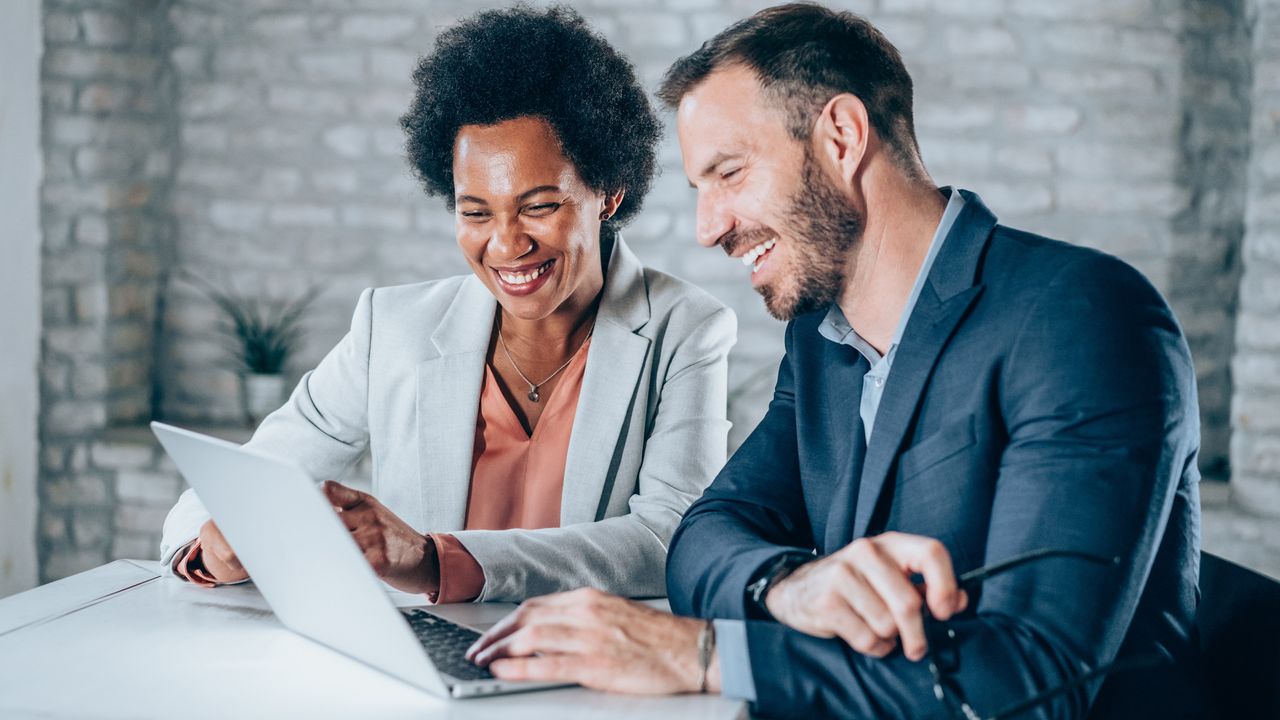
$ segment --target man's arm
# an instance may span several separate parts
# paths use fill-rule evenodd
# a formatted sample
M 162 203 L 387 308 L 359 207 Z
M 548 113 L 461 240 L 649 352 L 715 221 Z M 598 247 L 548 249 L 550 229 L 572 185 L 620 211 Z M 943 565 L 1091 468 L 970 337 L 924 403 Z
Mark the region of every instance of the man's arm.
M 1005 369 L 1000 392 L 1009 439 L 997 480 L 986 551 L 988 564 L 1042 548 L 1067 548 L 1123 559 L 1117 568 L 1066 558 L 1045 560 L 986 582 L 975 611 L 953 622 L 961 659 L 955 681 L 974 708 L 989 714 L 1113 659 L 1125 635 L 1152 564 L 1180 476 L 1195 452 L 1197 423 L 1193 366 L 1177 325 L 1154 289 L 1138 273 L 1111 258 L 1094 256 L 1063 269 L 1028 313 Z M 856 653 L 840 640 L 815 638 L 773 621 L 748 621 L 747 637 L 759 713 L 786 716 L 800 710 L 846 716 L 925 716 L 940 711 L 926 663 L 909 661 L 901 652 L 879 659 Z M 736 555 L 768 535 L 751 538 L 746 519 L 763 515 L 753 502 L 720 497 L 688 519 L 671 554 L 682 570 L 670 579 L 673 609 L 719 617 L 744 590 L 741 581 L 757 564 Z M 1082 717 L 1100 683 L 1065 694 L 1035 711 L 1044 717 Z M 729 534 L 714 542 L 696 532 L 699 525 Z
M 752 575 L 786 552 L 807 553 L 813 551 L 812 536 L 800 486 L 794 407 L 794 391 L 790 355 L 794 323 L 788 325 L 785 336 L 788 355 L 782 359 L 773 398 L 763 419 L 721 471 L 702 497 L 689 508 L 672 538 L 667 558 L 667 586 L 673 613 L 691 616 L 740 619 L 748 617 L 744 591 Z

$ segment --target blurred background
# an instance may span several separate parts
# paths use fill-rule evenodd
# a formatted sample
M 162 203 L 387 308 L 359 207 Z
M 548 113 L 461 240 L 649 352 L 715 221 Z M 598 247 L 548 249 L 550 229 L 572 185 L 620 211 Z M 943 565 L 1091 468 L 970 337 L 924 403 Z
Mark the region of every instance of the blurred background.
M 440 29 L 488 4 L 441 0 L 21 0 L 6 4 L 0 28 L 0 335 L 0 472 L 0 596 L 123 557 L 155 558 L 162 521 L 183 483 L 153 445 L 144 423 L 158 418 L 242 440 L 251 431 L 246 406 L 280 390 L 244 381 L 248 368 L 230 362 L 225 316 L 212 295 L 239 307 L 277 308 L 319 288 L 295 333 L 276 334 L 295 346 L 281 373 L 288 387 L 343 335 L 360 289 L 466 273 L 443 203 L 425 198 L 408 172 L 398 120 L 411 98 L 410 70 Z M 870 16 L 901 50 L 916 82 L 916 119 L 924 156 L 936 182 L 976 190 L 1004 223 L 1112 252 L 1139 267 L 1167 296 L 1185 327 L 1197 365 L 1203 426 L 1204 547 L 1278 577 L 1280 568 L 1280 0 L 865 0 L 835 4 Z M 767 317 L 740 264 L 694 244 L 694 204 L 671 132 L 661 151 L 663 173 L 625 237 L 646 263 L 704 286 L 737 311 L 741 336 L 730 360 L 734 447 L 764 413 L 781 349 L 782 325 Z M 707 0 L 586 0 L 571 3 L 633 62 L 651 90 L 671 60 L 765 3 Z

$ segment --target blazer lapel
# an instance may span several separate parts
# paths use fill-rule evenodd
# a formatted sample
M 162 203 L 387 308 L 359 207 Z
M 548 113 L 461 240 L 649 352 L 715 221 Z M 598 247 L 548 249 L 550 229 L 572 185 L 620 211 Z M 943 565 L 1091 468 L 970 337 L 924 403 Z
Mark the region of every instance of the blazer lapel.
M 897 457 L 938 357 L 982 289 L 976 282 L 978 263 L 997 220 L 976 195 L 961 190 L 966 204 L 940 250 L 907 324 L 886 383 L 868 446 L 859 488 L 851 539 L 865 535 L 894 462 Z
M 628 432 L 644 432 L 644 428 L 628 427 L 637 389 L 650 347 L 650 340 L 635 332 L 649 321 L 650 313 L 642 266 L 620 237 L 616 237 L 610 259 L 606 281 L 589 350 L 567 455 L 562 494 L 561 526 L 594 521 L 612 493 L 612 484 Z
M 438 355 L 418 363 L 416 390 L 419 467 L 423 526 L 418 530 L 441 531 L 464 529 L 480 392 L 497 301 L 477 278 L 467 276 L 431 338 Z

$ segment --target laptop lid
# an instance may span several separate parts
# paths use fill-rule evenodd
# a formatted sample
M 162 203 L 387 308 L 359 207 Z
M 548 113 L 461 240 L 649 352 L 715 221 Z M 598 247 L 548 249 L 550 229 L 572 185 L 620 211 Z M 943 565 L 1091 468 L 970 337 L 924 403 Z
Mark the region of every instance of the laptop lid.
M 446 685 L 347 530 L 311 477 L 294 462 L 245 449 L 232 443 L 157 422 L 150 423 L 154 433 L 215 520 L 262 595 L 287 628 L 425 690 L 447 697 Z

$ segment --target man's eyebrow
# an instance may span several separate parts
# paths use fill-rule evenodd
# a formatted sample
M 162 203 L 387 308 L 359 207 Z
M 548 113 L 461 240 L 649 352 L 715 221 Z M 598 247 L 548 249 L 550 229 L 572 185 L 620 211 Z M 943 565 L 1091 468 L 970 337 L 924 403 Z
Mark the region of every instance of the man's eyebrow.
M 736 159 L 741 156 L 741 152 L 727 152 L 721 151 L 716 153 L 704 167 L 698 177 L 702 178 L 714 173 L 718 166 L 729 160 Z M 689 187 L 696 189 L 696 186 L 692 180 L 688 180 Z
M 727 153 L 720 150 L 705 166 L 698 177 L 704 177 L 714 172 L 718 166 L 728 160 L 737 158 L 741 153 Z

